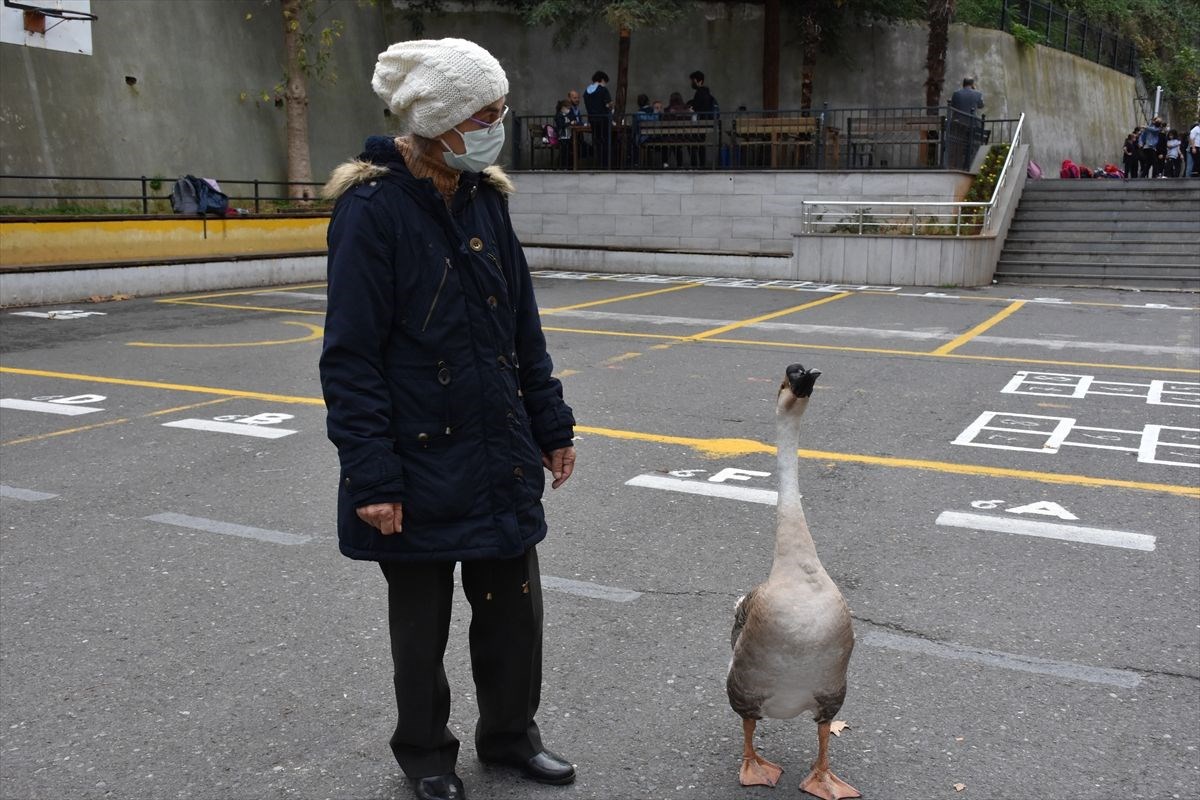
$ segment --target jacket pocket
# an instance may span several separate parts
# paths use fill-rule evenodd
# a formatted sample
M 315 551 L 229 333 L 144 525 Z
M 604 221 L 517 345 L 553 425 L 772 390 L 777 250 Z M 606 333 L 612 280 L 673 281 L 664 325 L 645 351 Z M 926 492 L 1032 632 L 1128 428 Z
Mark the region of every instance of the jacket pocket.
M 438 284 L 421 328 L 422 333 L 426 331 L 437 307 L 451 270 L 452 268 L 450 259 L 446 256 L 444 267 L 441 278 Z
M 486 499 L 488 483 L 477 442 L 453 432 L 448 433 L 440 420 L 431 419 L 419 421 L 406 421 L 396 427 L 396 448 L 404 463 L 405 486 L 403 503 L 405 519 L 417 524 L 425 522 L 442 523 L 469 517 L 480 513 L 479 505 Z

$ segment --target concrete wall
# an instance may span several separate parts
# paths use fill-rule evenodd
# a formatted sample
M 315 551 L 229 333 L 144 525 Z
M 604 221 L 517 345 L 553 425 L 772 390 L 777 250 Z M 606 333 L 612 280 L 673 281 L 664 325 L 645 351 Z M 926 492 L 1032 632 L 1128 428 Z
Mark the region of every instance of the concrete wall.
M 606 173 L 516 173 L 517 192 L 509 202 L 516 231 L 526 245 L 599 246 L 638 250 L 682 250 L 730 253 L 791 254 L 793 236 L 800 232 L 801 202 L 806 199 L 906 198 L 915 201 L 955 201 L 965 192 L 971 177 L 963 173 L 935 172 L 778 172 Z
M 188 172 L 208 177 L 282 179 L 285 171 L 284 111 L 254 98 L 279 83 L 283 56 L 279 6 L 255 0 L 96 0 L 91 57 L 0 43 L 0 170 L 12 174 L 175 176 Z M 1047 167 L 1068 156 L 1089 164 L 1117 158 L 1125 131 L 1132 125 L 1133 79 L 1081 59 L 1042 47 L 1021 51 L 1009 34 L 954 25 L 949 40 L 947 96 L 965 73 L 977 74 L 992 117 L 1014 117 L 1025 110 L 1035 157 Z M 635 31 L 630 54 L 630 106 L 639 91 L 665 100 L 672 90 L 689 96 L 687 74 L 701 68 L 723 109 L 761 106 L 761 5 L 700 2 L 668 31 Z M 512 86 L 509 104 L 520 114 L 549 114 L 568 88 L 581 89 L 596 68 L 616 76 L 617 34 L 598 20 L 589 38 L 561 51 L 550 46 L 551 31 L 527 27 L 518 16 L 480 0 L 475 9 L 430 19 L 425 35 L 472 37 L 494 52 L 506 66 Z M 381 104 L 368 87 L 375 56 L 390 42 L 412 36 L 386 1 L 375 7 L 339 0 L 329 16 L 344 19 L 347 28 L 335 51 L 340 78 L 335 86 L 311 86 L 310 129 L 314 177 L 320 181 L 339 161 L 357 152 L 363 136 L 388 129 Z M 849 34 L 836 54 L 820 56 L 814 84 L 814 102 L 832 107 L 923 105 L 925 27 L 914 25 L 869 26 Z M 794 12 L 785 2 L 781 62 L 781 106 L 799 106 L 801 55 Z

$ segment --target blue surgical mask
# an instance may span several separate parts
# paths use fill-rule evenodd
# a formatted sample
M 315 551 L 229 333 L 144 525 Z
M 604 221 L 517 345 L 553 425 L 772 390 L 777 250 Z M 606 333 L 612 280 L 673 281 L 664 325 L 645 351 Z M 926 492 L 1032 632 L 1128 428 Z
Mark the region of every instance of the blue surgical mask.
M 465 153 L 457 154 L 450 150 L 449 146 L 442 142 L 445 151 L 443 155 L 445 163 L 453 169 L 471 172 L 479 172 L 495 163 L 503 148 L 505 141 L 505 132 L 502 125 L 497 125 L 491 130 L 486 128 L 465 132 L 454 129 L 461 137 L 465 146 Z

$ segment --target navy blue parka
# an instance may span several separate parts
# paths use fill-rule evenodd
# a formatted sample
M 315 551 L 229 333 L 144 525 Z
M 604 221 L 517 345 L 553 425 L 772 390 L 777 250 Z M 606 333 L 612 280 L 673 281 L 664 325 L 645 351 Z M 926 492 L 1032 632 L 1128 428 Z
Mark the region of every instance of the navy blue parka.
M 338 529 L 341 552 L 354 559 L 411 561 L 513 558 L 545 538 L 542 454 L 572 444 L 574 417 L 552 372 L 526 259 L 511 226 L 506 197 L 513 186 L 499 168 L 464 174 L 449 209 L 431 181 L 412 176 L 390 138 L 372 136 L 363 155 L 335 170 L 329 189 L 339 196 L 328 229 L 328 304 L 320 371 L 327 412 L 328 434 L 339 453 Z M 367 504 L 403 503 L 403 532 L 386 536 L 357 517 L 356 509 Z

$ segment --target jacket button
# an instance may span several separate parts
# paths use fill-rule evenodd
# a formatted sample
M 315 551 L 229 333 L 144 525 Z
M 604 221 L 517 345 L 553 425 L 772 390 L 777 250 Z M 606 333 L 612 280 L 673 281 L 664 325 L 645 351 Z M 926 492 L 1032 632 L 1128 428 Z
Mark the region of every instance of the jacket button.
M 351 479 L 347 476 L 344 480 L 344 484 L 348 489 L 351 485 Z
M 478 190 L 478 186 L 472 186 L 468 195 L 473 199 L 476 197 Z
M 497 306 L 498 302 L 495 296 L 489 296 L 487 299 L 487 304 L 494 310 Z
M 497 356 L 497 361 L 502 367 L 507 368 L 509 367 L 509 360 L 503 355 Z
M 428 442 L 430 438 L 429 433 L 422 432 L 417 435 L 417 441 L 423 444 Z
M 450 370 L 446 367 L 441 367 L 437 373 L 437 379 L 440 385 L 445 386 L 449 385 L 451 382 L 451 375 Z
M 519 479 L 523 477 L 523 469 L 520 467 L 515 467 L 513 470 L 513 474 L 515 478 Z
M 480 252 L 484 249 L 484 244 L 481 239 L 477 237 L 472 237 L 469 242 L 469 246 L 473 252 Z

